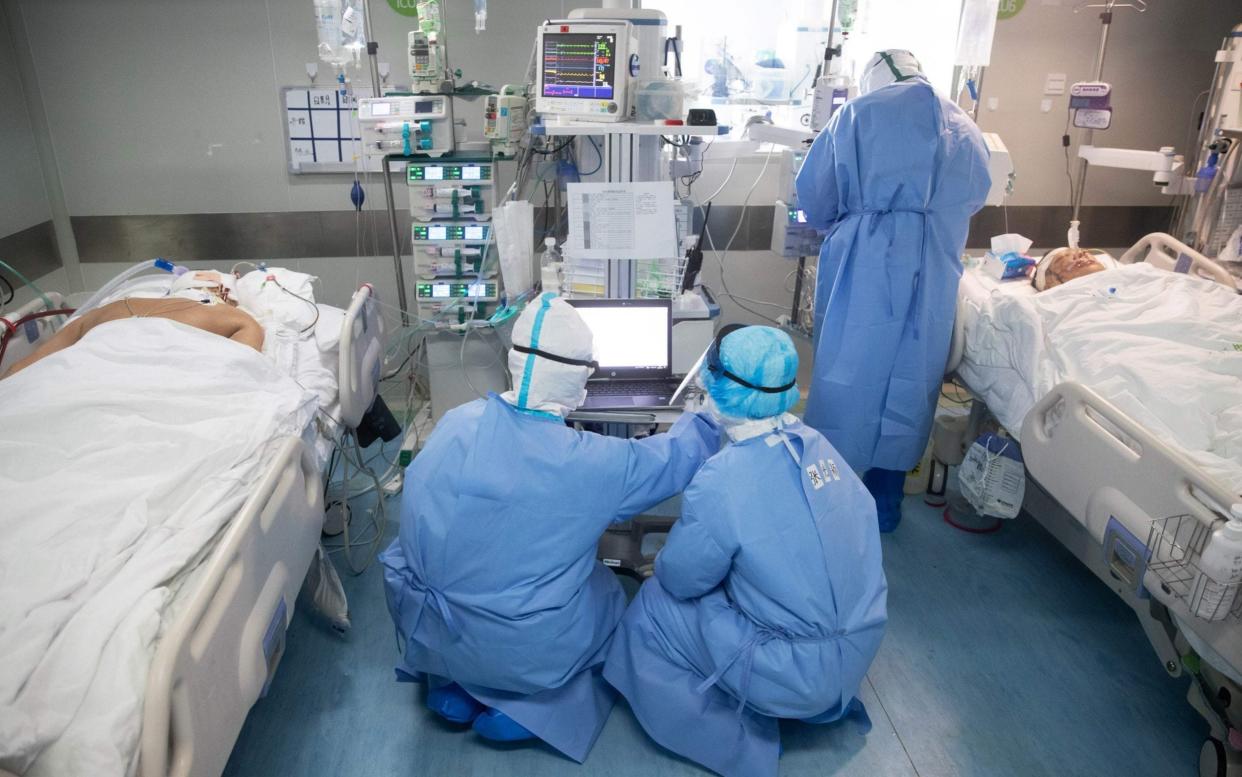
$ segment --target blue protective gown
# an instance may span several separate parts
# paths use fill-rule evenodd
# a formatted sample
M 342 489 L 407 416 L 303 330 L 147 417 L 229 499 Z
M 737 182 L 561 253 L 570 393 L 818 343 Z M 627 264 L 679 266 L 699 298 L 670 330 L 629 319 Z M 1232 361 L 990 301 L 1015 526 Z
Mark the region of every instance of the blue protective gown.
M 494 394 L 448 412 L 407 471 L 399 536 L 382 556 L 388 605 L 405 648 L 399 671 L 411 677 L 453 680 L 484 705 L 496 708 L 566 755 L 579 761 L 586 757 L 606 719 L 615 697 L 599 676 L 608 641 L 625 608 L 625 596 L 614 574 L 596 560 L 597 543 L 611 522 L 626 519 L 681 491 L 719 445 L 719 429 L 702 415 L 686 414 L 667 432 L 637 441 L 576 432 L 558 419 L 518 411 Z
M 603 675 L 627 698 L 644 729 L 658 744 L 724 775 L 775 776 L 779 751 L 778 718 L 814 718 L 825 723 L 844 715 L 879 647 L 886 621 L 886 586 L 873 499 L 823 436 L 797 421 L 784 429 L 798 461 L 775 432 L 732 444 L 705 464 L 683 496 L 683 510 L 656 562 L 655 577 L 643 585 L 613 639 Z
M 813 144 L 796 181 L 799 201 L 813 227 L 830 230 L 821 250 L 816 292 L 814 369 L 804 420 L 825 435 L 858 473 L 873 468 L 907 471 L 919 460 L 927 442 L 951 342 L 961 262 L 971 216 L 981 208 L 989 191 L 988 154 L 977 126 L 957 106 L 938 97 L 926 81 L 916 78 L 884 87 L 844 104 Z

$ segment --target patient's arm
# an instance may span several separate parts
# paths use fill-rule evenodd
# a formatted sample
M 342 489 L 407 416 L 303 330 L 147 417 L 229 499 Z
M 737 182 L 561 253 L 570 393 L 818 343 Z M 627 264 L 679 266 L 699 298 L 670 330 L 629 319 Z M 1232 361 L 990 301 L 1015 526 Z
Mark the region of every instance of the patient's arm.
M 238 311 L 243 319 L 235 333 L 230 336 L 231 340 L 247 345 L 261 352 L 264 340 L 264 331 L 257 321 L 244 312 Z
M 69 347 L 78 342 L 85 333 L 93 326 L 94 322 L 90 313 L 81 318 L 73 320 L 60 329 L 47 341 L 30 354 L 14 363 L 0 378 L 7 378 L 50 355 Z
M 30 355 L 16 362 L 2 377 L 7 377 L 57 352 L 72 346 L 96 326 L 109 321 L 128 318 L 134 315 L 170 319 L 229 339 L 261 351 L 264 340 L 264 331 L 255 319 L 243 311 L 227 305 L 201 305 L 194 302 L 162 299 L 128 299 L 107 304 L 89 312 L 69 323 Z

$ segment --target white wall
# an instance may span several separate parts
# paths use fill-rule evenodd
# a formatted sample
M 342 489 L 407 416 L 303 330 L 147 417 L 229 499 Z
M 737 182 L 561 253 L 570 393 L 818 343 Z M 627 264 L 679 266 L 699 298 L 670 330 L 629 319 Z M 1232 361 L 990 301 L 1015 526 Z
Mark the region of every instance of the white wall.
M 27 27 L 52 128 L 71 215 L 90 215 L 348 209 L 348 183 L 344 176 L 290 176 L 286 170 L 278 88 L 307 82 L 303 64 L 314 59 L 315 40 L 310 0 L 20 0 L 21 21 Z M 1044 75 L 1064 71 L 1071 81 L 1089 77 L 1100 28 L 1093 12 L 1072 13 L 1073 0 L 1031 0 L 1016 18 L 999 22 L 992 65 L 986 73 L 985 96 L 999 98 L 998 110 L 981 113 L 982 128 L 1002 133 L 1014 155 L 1020 177 L 1012 205 L 1062 204 L 1067 197 L 1061 140 L 1066 97 L 1053 98 L 1052 112 L 1040 113 Z M 1235 0 L 1153 0 L 1146 15 L 1118 10 L 1105 76 L 1115 81 L 1115 128 L 1098 136 L 1101 143 L 1146 148 L 1183 144 L 1190 103 L 1211 75 L 1212 55 L 1223 32 L 1241 16 Z M 488 32 L 475 36 L 468 2 L 448 1 L 451 62 L 469 78 L 499 85 L 525 72 L 535 23 L 581 4 L 570 0 L 497 0 L 491 4 Z M 1088 204 L 1167 204 L 1142 174 L 1098 171 L 1091 176 Z M 398 81 L 405 68 L 404 35 L 411 23 L 380 0 L 371 3 L 382 55 Z M 732 161 L 716 150 L 698 187 L 710 193 Z M 753 180 L 744 161 L 720 202 L 738 204 Z M 768 203 L 774 190 L 774 170 L 755 192 L 754 203 Z M 477 129 L 477 101 L 464 111 Z M 366 91 L 366 70 L 358 70 L 358 90 Z M 5 82 L 11 82 L 13 68 L 4 66 Z M 18 152 L 28 163 L 35 155 Z
M 22 21 L 27 28 L 63 174 L 69 210 L 72 215 L 106 215 L 349 209 L 348 176 L 289 176 L 284 147 L 284 120 L 279 107 L 279 87 L 308 83 L 304 64 L 315 60 L 316 41 L 311 0 L 21 0 Z M 499 85 L 526 73 L 536 23 L 578 4 L 563 0 L 498 0 L 489 7 L 488 32 L 475 36 L 470 3 L 447 2 L 451 62 L 467 79 Z M 371 2 L 381 60 L 390 63 L 392 82 L 406 82 L 405 36 L 414 20 L 395 13 L 384 0 Z M 475 100 L 462 111 L 477 135 L 482 102 Z M 359 93 L 370 93 L 367 68 L 352 70 Z M 321 66 L 317 84 L 331 83 L 330 68 Z M 368 196 L 383 201 L 377 186 Z
M 6 5 L 29 38 L 72 216 L 348 209 L 348 176 L 290 176 L 286 169 L 279 87 L 306 83 L 304 64 L 316 58 L 311 0 L 17 0 Z M 1003 134 L 1019 168 L 1014 205 L 1057 205 L 1067 200 L 1062 148 L 1065 97 L 1055 98 L 1051 113 L 1039 112 L 1045 73 L 1066 71 L 1070 81 L 1088 77 L 1100 28 L 1094 12 L 1072 13 L 1076 0 L 1028 0 L 1019 16 L 998 24 L 993 61 L 984 83 L 984 97 L 998 97 L 998 110 L 981 112 L 981 127 Z M 1118 10 L 1105 76 L 1115 82 L 1115 126 L 1097 142 L 1145 149 L 1169 143 L 1182 148 L 1190 103 L 1212 74 L 1212 56 L 1222 34 L 1242 16 L 1237 0 L 1152 0 L 1148 14 Z M 498 85 L 525 73 L 536 23 L 584 4 L 573 0 L 491 0 L 488 32 L 475 36 L 466 0 L 448 0 L 451 58 L 467 78 Z M 0 236 L 49 218 L 28 123 L 19 110 L 0 112 L 4 143 L 5 176 L 0 176 Z M 325 301 L 340 304 L 362 278 L 390 288 L 392 272 L 388 258 L 286 260 L 325 279 Z M 1143 174 L 1094 170 L 1086 203 L 1167 205 Z M 729 260 L 733 291 L 757 299 L 783 301 L 789 296 L 777 287 L 787 263 L 765 264 L 753 255 Z M 382 57 L 399 83 L 405 68 L 404 36 L 412 21 L 393 12 L 384 0 L 372 0 Z M 740 205 L 764 164 L 762 155 L 741 157 L 732 178 L 716 200 L 721 205 Z M 734 162 L 722 143 L 712 150 L 694 192 L 700 199 L 718 189 Z M 11 94 L 16 82 L 7 45 L 0 45 L 0 105 L 22 106 Z M 750 197 L 751 204 L 770 205 L 777 193 L 777 156 Z M 375 181 L 368 190 L 368 206 L 382 205 L 382 195 Z M 87 267 L 90 289 L 109 266 Z M 366 92 L 366 70 L 358 70 L 358 90 Z
M 27 110 L 5 13 L 0 6 L 0 108 L 0 238 L 49 220 L 51 216 L 32 127 Z
M 1101 26 L 1096 11 L 1072 12 L 1081 0 L 1028 0 L 1018 16 L 998 22 L 991 63 L 985 73 L 980 128 L 1000 134 L 1012 154 L 1018 176 L 1010 206 L 1068 205 L 1068 186 L 1061 138 L 1065 130 L 1068 95 L 1053 97 L 1050 113 L 1040 110 L 1047 73 L 1065 73 L 1069 83 L 1092 79 Z M 1094 144 L 1155 150 L 1166 144 L 1185 152 L 1187 127 L 1198 117 L 1190 112 L 1197 94 L 1208 87 L 1214 68 L 1214 56 L 1224 35 L 1242 19 L 1242 4 L 1234 0 L 1151 0 L 1144 15 L 1120 8 L 1115 13 L 1103 78 L 1113 84 L 1114 126 L 1095 135 Z M 1089 173 L 1084 205 L 1171 205 L 1171 201 L 1152 186 L 1150 174 L 1096 168 Z M 754 160 L 743 160 L 718 202 L 740 205 L 758 170 Z M 718 150 L 708 155 L 706 168 L 695 192 L 709 195 L 726 176 L 733 160 Z M 770 203 L 777 186 L 775 162 L 753 194 L 752 203 Z M 986 106 L 989 97 L 999 100 L 995 111 Z M 1072 169 L 1077 176 L 1075 147 L 1071 149 Z M 1071 128 L 1073 143 L 1079 142 L 1078 131 Z
M 1068 205 L 1068 189 L 1061 138 L 1065 128 L 1068 96 L 1051 97 L 1053 108 L 1046 114 L 1039 109 L 1047 73 L 1066 73 L 1070 82 L 1092 80 L 1101 27 L 1096 9 L 1073 13 L 1080 0 L 1027 0 L 1022 11 L 1011 19 L 998 21 L 991 64 L 984 75 L 983 98 L 998 97 L 998 110 L 983 109 L 978 120 L 982 129 L 999 133 L 1012 153 L 1018 177 L 1012 205 Z M 1215 52 L 1228 29 L 1242 20 L 1242 4 L 1234 0 L 1148 0 L 1149 10 L 1141 15 L 1125 8 L 1115 11 L 1103 79 L 1113 84 L 1113 128 L 1095 134 L 1095 145 L 1151 149 L 1170 144 L 1182 153 L 1195 95 L 1209 87 Z M 1150 174 L 1096 168 L 1089 175 L 1084 205 L 1169 205 L 1171 201 L 1152 186 Z

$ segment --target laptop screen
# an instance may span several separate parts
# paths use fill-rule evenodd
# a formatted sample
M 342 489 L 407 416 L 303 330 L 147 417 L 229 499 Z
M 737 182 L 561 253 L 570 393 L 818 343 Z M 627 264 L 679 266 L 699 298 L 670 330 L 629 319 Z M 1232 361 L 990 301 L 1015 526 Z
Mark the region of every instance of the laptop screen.
M 664 377 L 671 374 L 671 307 L 667 300 L 593 300 L 572 302 L 593 334 L 595 360 L 601 365 L 594 377 Z

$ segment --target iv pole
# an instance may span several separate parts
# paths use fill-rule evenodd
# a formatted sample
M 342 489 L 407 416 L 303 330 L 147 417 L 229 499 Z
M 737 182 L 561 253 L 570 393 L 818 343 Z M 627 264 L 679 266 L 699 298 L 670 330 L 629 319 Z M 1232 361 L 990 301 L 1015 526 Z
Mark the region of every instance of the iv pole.
M 1115 0 L 1107 0 L 1101 5 L 1084 4 L 1075 8 L 1075 12 L 1092 7 L 1103 8 L 1100 17 L 1102 25 L 1101 37 L 1097 53 L 1093 81 L 1101 81 L 1112 21 L 1114 7 L 1127 7 L 1136 9 L 1140 13 L 1146 12 L 1145 0 L 1138 0 L 1134 3 Z M 1079 223 L 1079 215 L 1084 193 L 1089 162 L 1084 158 L 1079 162 L 1079 171 L 1072 203 L 1073 207 L 1072 225 Z M 1094 130 L 1088 129 L 1080 145 L 1090 146 L 1093 142 Z
M 401 312 L 403 327 L 409 324 L 406 287 L 401 257 L 401 244 L 395 206 L 395 198 L 388 159 L 385 155 L 382 162 L 386 207 L 389 218 L 389 223 L 399 307 Z M 367 39 L 367 50 L 374 97 L 383 97 L 378 64 L 378 44 L 374 37 L 369 0 L 363 0 L 363 6 Z

